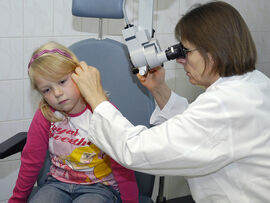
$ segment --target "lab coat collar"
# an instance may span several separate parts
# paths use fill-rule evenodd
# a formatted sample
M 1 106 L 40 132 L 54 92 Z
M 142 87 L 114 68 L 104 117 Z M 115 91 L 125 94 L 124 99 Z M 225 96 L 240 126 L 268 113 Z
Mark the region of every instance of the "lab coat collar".
M 230 82 L 242 80 L 245 78 L 250 77 L 248 76 L 258 71 L 256 70 L 254 70 L 254 71 L 246 73 L 242 75 L 237 75 L 226 77 L 221 77 L 212 84 L 206 89 L 206 91 L 210 91 L 214 89 L 215 89 L 215 87 L 222 83 L 224 83 L 229 81 Z

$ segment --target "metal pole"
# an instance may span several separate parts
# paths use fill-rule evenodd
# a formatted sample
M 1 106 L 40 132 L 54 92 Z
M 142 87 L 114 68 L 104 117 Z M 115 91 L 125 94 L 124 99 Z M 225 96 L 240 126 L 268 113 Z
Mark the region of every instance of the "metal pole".
M 139 9 L 138 30 L 140 30 L 144 29 L 148 31 L 150 37 L 152 37 L 153 23 L 153 14 L 154 4 L 154 0 L 140 0 L 139 3 Z
M 161 176 L 159 182 L 159 190 L 157 198 L 156 203 L 166 203 L 166 197 L 164 197 L 164 183 L 165 177 L 163 176 Z
M 102 26 L 102 18 L 99 18 L 99 25 L 98 38 L 100 40 L 102 40 L 103 35 Z

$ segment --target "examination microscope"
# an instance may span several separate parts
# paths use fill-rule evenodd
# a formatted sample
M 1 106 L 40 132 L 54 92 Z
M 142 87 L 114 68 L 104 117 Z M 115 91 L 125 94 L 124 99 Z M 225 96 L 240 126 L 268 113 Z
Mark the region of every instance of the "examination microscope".
M 139 73 L 141 75 L 145 75 L 150 70 L 158 66 L 163 66 L 164 62 L 178 58 L 185 58 L 185 54 L 183 46 L 179 43 L 169 47 L 164 51 L 162 51 L 157 40 L 152 37 L 146 29 L 139 30 L 136 26 L 132 25 L 127 25 L 123 31 L 122 29 L 122 33 L 129 52 L 131 61 L 133 66 L 131 71 L 135 74 Z
M 153 20 L 154 0 L 139 0 L 139 9 L 137 26 L 130 24 L 125 10 L 125 0 L 123 0 L 123 15 L 126 22 L 126 26 L 122 32 L 123 37 L 129 53 L 131 64 L 133 65 L 132 70 L 133 74 L 146 75 L 148 71 L 158 66 L 163 66 L 163 63 L 167 61 L 179 58 L 186 58 L 185 49 L 180 42 L 179 43 L 169 47 L 164 51 L 162 51 L 156 38 L 154 40 Z M 160 175 L 159 180 L 158 195 L 155 203 L 166 203 L 166 198 L 164 194 L 165 177 Z
M 122 32 L 123 36 L 129 52 L 131 62 L 133 66 L 132 69 L 133 75 L 138 73 L 141 75 L 145 75 L 152 69 L 158 66 L 163 66 L 163 63 L 167 61 L 179 58 L 185 58 L 186 56 L 184 49 L 181 43 L 179 43 L 169 47 L 164 51 L 162 51 L 157 40 L 152 37 L 149 33 L 149 29 L 138 29 L 136 26 L 128 24 Z M 161 176 L 159 182 L 159 190 L 156 202 L 159 203 L 165 203 L 166 199 L 163 194 L 164 190 L 164 176 Z

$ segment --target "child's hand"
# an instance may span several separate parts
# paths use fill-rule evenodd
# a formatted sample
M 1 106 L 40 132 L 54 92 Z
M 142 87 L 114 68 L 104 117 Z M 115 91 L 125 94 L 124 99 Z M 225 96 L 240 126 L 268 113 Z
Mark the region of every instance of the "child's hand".
M 85 99 L 87 103 L 91 106 L 93 112 L 97 105 L 104 101 L 108 100 L 102 86 L 99 71 L 95 67 L 89 66 L 83 61 L 81 63 L 80 61 L 80 66 L 75 69 L 75 73 L 72 74 L 72 78 L 79 88 L 82 95 Z

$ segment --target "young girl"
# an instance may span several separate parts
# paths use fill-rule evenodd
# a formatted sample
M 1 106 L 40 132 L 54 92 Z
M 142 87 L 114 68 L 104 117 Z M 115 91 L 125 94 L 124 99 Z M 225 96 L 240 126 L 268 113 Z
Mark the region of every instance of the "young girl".
M 87 139 L 89 121 L 92 115 L 91 107 L 87 105 L 81 95 L 79 90 L 70 76 L 79 65 L 78 58 L 67 48 L 55 42 L 48 42 L 34 52 L 28 66 L 28 72 L 33 87 L 41 94 L 42 98 L 40 105 L 34 116 L 27 135 L 27 142 L 22 153 L 21 160 L 21 165 L 16 185 L 9 203 L 22 202 L 26 202 L 39 173 L 42 167 L 48 150 L 50 155 L 51 163 L 50 171 L 46 182 L 31 199 L 30 202 L 49 203 L 85 202 L 106 203 L 125 202 L 138 202 L 138 191 L 134 172 L 127 169 L 121 166 L 114 161 Z

